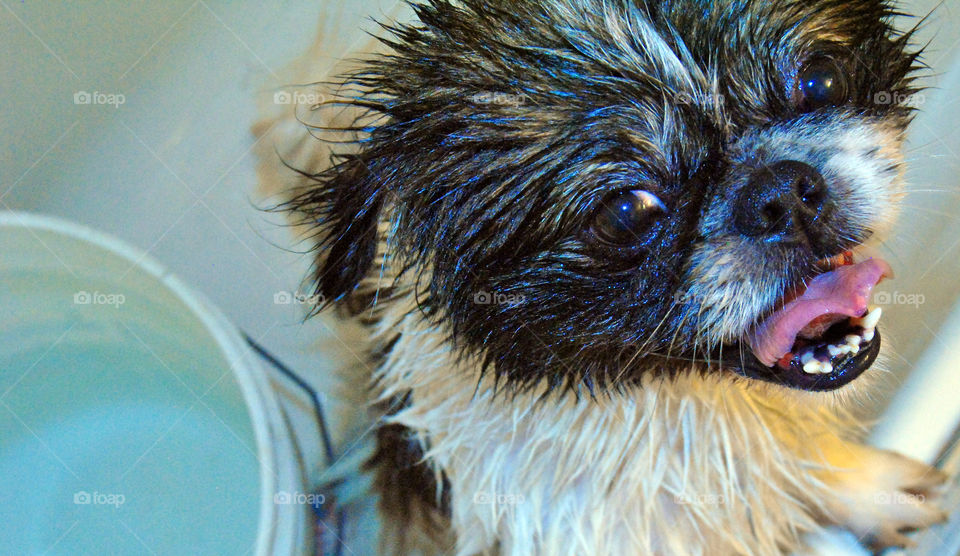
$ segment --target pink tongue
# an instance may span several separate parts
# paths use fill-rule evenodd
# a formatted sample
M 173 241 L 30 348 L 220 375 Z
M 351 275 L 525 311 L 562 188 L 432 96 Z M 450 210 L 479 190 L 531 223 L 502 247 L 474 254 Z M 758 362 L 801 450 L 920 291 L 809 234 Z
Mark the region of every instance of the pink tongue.
M 893 275 L 890 266 L 883 259 L 870 259 L 857 264 L 844 266 L 818 276 L 809 283 L 805 292 L 768 317 L 748 337 L 748 342 L 758 360 L 768 366 L 772 366 L 791 350 L 798 335 L 803 331 L 805 336 L 821 334 L 831 324 L 845 317 L 860 317 L 866 313 L 870 296 L 874 287 L 884 278 Z

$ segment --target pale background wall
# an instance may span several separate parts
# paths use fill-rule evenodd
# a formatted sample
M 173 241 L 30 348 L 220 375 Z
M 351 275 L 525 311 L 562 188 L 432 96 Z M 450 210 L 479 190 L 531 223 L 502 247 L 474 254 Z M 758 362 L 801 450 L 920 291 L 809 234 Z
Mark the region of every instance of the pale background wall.
M 0 153 L 0 207 L 43 212 L 69 218 L 114 234 L 148 251 L 211 298 L 244 329 L 300 370 L 317 370 L 352 357 L 349 347 L 338 343 L 319 319 L 301 326 L 302 306 L 274 304 L 275 292 L 296 290 L 309 262 L 304 257 L 277 249 L 275 245 L 294 247 L 278 216 L 258 212 L 251 127 L 256 117 L 256 99 L 295 79 L 287 64 L 313 42 L 320 21 L 322 59 L 317 63 L 315 80 L 324 79 L 325 69 L 368 40 L 358 29 L 376 30 L 369 18 L 398 12 L 393 0 L 231 2 L 220 0 L 153 2 L 1 2 L 0 9 Z M 900 348 L 891 363 L 897 381 L 912 370 L 919 355 L 928 345 L 954 341 L 937 332 L 960 294 L 960 235 L 958 171 L 960 167 L 960 9 L 945 1 L 921 36 L 933 40 L 925 60 L 934 68 L 919 117 L 911 135 L 911 193 L 897 233 L 881 250 L 896 268 L 899 277 L 883 289 L 893 293 L 923 295 L 924 304 L 891 306 L 885 318 L 886 333 Z M 117 107 L 74 104 L 77 91 L 125 95 L 125 103 Z M 937 2 L 933 0 L 906 1 L 907 10 L 925 14 Z
M 381 18 L 397 3 L 391 0 L 233 2 L 221 0 L 185 0 L 165 2 L 20 2 L 0 1 L 0 153 L 0 208 L 42 212 L 74 220 L 111 233 L 145 250 L 208 296 L 243 329 L 299 371 L 323 377 L 325 368 L 353 359 L 350 349 L 339 342 L 319 319 L 301 325 L 305 306 L 274 304 L 275 292 L 295 292 L 308 267 L 308 258 L 275 247 L 297 248 L 279 216 L 266 214 L 256 208 L 267 204 L 257 197 L 251 128 L 257 114 L 256 99 L 293 78 L 282 69 L 309 47 L 319 30 L 329 48 L 317 67 L 335 63 L 344 52 L 365 41 L 358 29 L 374 30 L 370 16 Z M 74 104 L 77 91 L 124 94 L 126 102 L 118 107 Z M 339 410 L 336 399 L 329 401 L 333 413 Z

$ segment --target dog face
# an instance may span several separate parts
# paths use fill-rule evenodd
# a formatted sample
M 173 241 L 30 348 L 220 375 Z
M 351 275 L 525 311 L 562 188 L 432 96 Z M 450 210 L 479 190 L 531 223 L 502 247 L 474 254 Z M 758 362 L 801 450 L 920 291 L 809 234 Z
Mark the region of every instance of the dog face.
M 416 280 L 422 313 L 449 334 L 456 348 L 480 357 L 510 384 L 607 387 L 633 381 L 648 373 L 695 368 L 705 372 L 731 372 L 810 390 L 830 390 L 851 381 L 872 363 L 880 344 L 874 314 L 864 317 L 869 290 L 890 271 L 881 260 L 854 263 L 850 251 L 890 223 L 900 190 L 900 142 L 910 116 L 911 75 L 917 55 L 907 50 L 909 35 L 897 35 L 887 23 L 893 8 L 883 0 L 668 0 L 664 2 L 584 0 L 436 0 L 416 7 L 419 25 L 391 28 L 390 55 L 371 61 L 345 82 L 357 92 L 336 101 L 370 112 L 354 129 L 359 139 L 291 205 L 319 228 L 318 290 L 328 299 L 349 300 L 364 276 L 379 274 L 378 254 Z

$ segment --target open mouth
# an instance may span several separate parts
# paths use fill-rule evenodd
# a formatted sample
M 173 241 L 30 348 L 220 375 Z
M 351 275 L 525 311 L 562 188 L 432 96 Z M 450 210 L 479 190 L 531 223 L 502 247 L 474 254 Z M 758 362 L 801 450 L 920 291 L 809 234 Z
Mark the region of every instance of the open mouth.
M 797 290 L 790 293 L 780 300 L 773 311 L 759 322 L 744 338 L 732 366 L 745 376 L 766 380 L 805 390 L 823 391 L 836 389 L 854 380 L 874 363 L 880 348 L 880 336 L 876 329 L 882 309 L 868 305 L 872 291 L 884 278 L 892 276 L 891 268 L 884 260 L 873 258 L 855 264 L 851 253 L 847 252 L 820 263 L 821 273 Z

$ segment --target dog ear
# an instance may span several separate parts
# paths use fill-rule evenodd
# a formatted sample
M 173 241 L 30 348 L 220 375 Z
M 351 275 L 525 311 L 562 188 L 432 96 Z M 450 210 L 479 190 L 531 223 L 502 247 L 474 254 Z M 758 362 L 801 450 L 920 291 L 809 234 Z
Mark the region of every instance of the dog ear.
M 313 177 L 312 183 L 292 200 L 287 208 L 300 214 L 302 223 L 314 229 L 314 249 L 317 253 L 313 274 L 317 292 L 327 304 L 340 301 L 351 294 L 368 274 L 377 254 L 379 240 L 378 227 L 383 204 L 383 189 L 372 176 L 360 157 L 353 155 L 343 159 L 337 164 Z

